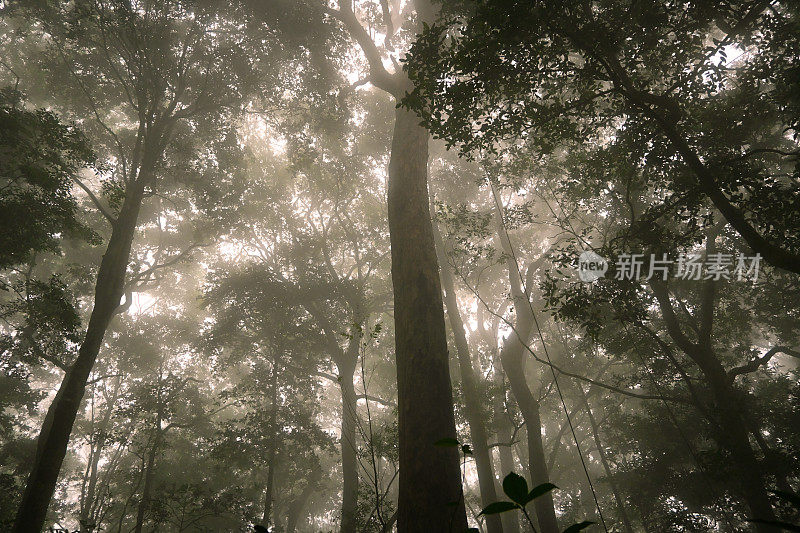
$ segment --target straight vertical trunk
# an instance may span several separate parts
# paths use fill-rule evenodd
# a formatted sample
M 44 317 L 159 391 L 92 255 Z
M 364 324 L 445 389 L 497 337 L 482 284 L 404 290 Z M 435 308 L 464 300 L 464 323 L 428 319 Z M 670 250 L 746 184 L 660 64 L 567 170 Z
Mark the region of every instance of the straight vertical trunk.
M 122 298 L 126 271 L 143 196 L 145 180 L 140 178 L 131 184 L 113 229 L 106 252 L 102 259 L 98 273 L 95 290 L 94 307 L 88 323 L 86 335 L 73 364 L 67 372 L 59 390 L 47 413 L 38 441 L 36 457 L 16 516 L 13 533 L 38 533 L 43 529 L 48 509 L 66 452 L 70 436 L 85 390 L 87 380 L 96 360 L 108 325 Z
M 265 501 L 262 519 L 263 526 L 268 529 L 271 521 L 271 515 L 273 500 L 274 484 L 278 438 L 278 431 L 277 418 L 278 406 L 277 402 L 278 392 L 278 387 L 277 380 L 278 372 L 277 365 L 273 363 L 270 387 L 270 407 L 271 409 L 268 432 L 269 431 L 270 444 L 269 455 L 267 462 L 268 472 L 265 493 Z
M 516 470 L 511 443 L 513 436 L 513 431 L 511 425 L 507 419 L 503 399 L 500 395 L 495 395 L 494 412 L 497 425 L 497 441 L 502 444 L 497 447 L 500 464 L 500 476 L 501 480 L 507 474 Z M 520 529 L 519 520 L 519 513 L 502 513 L 501 517 L 504 533 L 519 533 Z M 495 384 L 498 390 L 505 394 L 504 390 L 503 375 L 501 371 L 501 364 L 498 357 L 496 363 L 497 363 Z
M 462 490 L 458 448 L 437 447 L 433 444 L 444 438 L 456 438 L 453 403 L 440 281 L 430 217 L 427 181 L 428 132 L 420 126 L 418 117 L 404 108 L 397 108 L 389 167 L 388 212 L 391 246 L 397 369 L 400 479 L 398 502 L 398 529 L 400 533 L 463 532 L 468 527 Z M 402 92 L 410 90 L 411 84 L 407 81 Z
M 514 437 L 513 428 L 506 410 L 505 399 L 506 390 L 502 365 L 496 346 L 496 334 L 490 335 L 483 325 L 482 308 L 479 306 L 478 327 L 486 343 L 490 346 L 494 370 L 493 383 L 496 391 L 493 397 L 493 411 L 496 430 L 497 452 L 499 463 L 499 474 L 496 484 L 496 494 L 501 490 L 500 481 L 505 475 L 516 470 L 511 441 Z M 501 513 L 501 519 L 504 533 L 519 533 L 520 529 L 519 520 L 519 513 Z
M 317 470 L 309 479 L 308 483 L 299 496 L 290 504 L 288 513 L 287 522 L 286 533 L 295 533 L 299 522 L 305 519 L 307 503 L 311 496 L 318 487 L 317 482 L 320 476 Z
M 436 222 L 433 222 L 433 229 L 444 292 L 444 299 L 451 328 L 454 334 L 464 399 L 465 413 L 470 430 L 471 441 L 478 477 L 481 502 L 483 508 L 498 500 L 495 488 L 495 477 L 488 442 L 487 431 L 483 420 L 479 389 L 477 384 L 462 320 L 455 293 L 454 281 L 447 259 L 443 241 Z M 500 515 L 495 514 L 486 516 L 486 533 L 503 533 L 503 527 Z
M 149 508 L 151 496 L 154 473 L 155 459 L 160 448 L 163 435 L 163 431 L 161 427 L 162 417 L 159 411 L 156 422 L 154 440 L 148 456 L 145 470 L 143 491 L 141 500 L 138 507 L 137 516 L 134 531 L 136 533 L 142 533 L 145 516 Z
M 356 531 L 356 518 L 358 498 L 358 485 L 359 481 L 357 455 L 357 401 L 353 382 L 355 370 L 355 361 L 348 361 L 347 364 L 338 365 L 340 391 L 342 403 L 341 424 L 341 449 L 343 482 L 342 495 L 341 522 L 341 532 Z
M 118 379 L 112 396 L 107 405 L 107 408 L 98 430 L 98 437 L 95 449 L 91 455 L 91 460 L 89 470 L 89 478 L 86 493 L 81 502 L 80 517 L 79 521 L 81 533 L 88 533 L 93 532 L 96 526 L 92 510 L 94 506 L 97 482 L 98 478 L 98 467 L 101 454 L 107 439 L 107 431 L 116 401 L 119 395 L 121 379 Z

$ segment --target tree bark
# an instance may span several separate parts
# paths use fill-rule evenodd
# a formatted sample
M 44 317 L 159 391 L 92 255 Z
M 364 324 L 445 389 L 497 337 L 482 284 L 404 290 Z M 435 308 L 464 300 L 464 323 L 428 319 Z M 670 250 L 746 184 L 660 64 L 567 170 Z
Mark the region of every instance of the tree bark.
M 357 401 L 353 381 L 357 362 L 348 357 L 350 350 L 345 355 L 346 360 L 337 365 L 341 398 L 341 449 L 343 482 L 342 493 L 341 522 L 341 531 L 356 531 L 356 518 L 358 499 L 358 482 L 359 484 L 357 453 Z M 360 335 L 354 333 L 354 338 L 360 339 Z M 354 343 L 357 351 L 359 340 Z
M 477 470 L 482 507 L 498 501 L 495 485 L 495 477 L 488 442 L 487 432 L 483 419 L 480 394 L 471 360 L 469 348 L 455 292 L 454 282 L 441 235 L 437 224 L 434 221 L 432 226 L 444 292 L 444 301 L 451 328 L 454 335 L 464 398 L 465 413 L 470 430 L 472 448 Z M 502 533 L 503 527 L 500 515 L 495 514 L 486 516 L 486 533 Z
M 278 414 L 278 373 L 277 362 L 273 362 L 273 366 L 270 379 L 270 406 L 269 435 L 270 443 L 269 456 L 267 462 L 267 479 L 265 493 L 265 501 L 262 519 L 263 526 L 268 529 L 271 521 L 271 514 L 273 501 L 275 470 L 277 465 L 276 461 L 278 442 L 278 426 L 277 422 Z
M 391 247 L 398 393 L 399 461 L 398 531 L 402 533 L 429 532 L 463 532 L 468 527 L 462 490 L 458 448 L 436 447 L 435 443 L 444 438 L 456 438 L 455 424 L 440 280 L 431 224 L 427 183 L 428 133 L 413 113 L 403 108 L 397 108 L 389 167 L 388 212 Z M 411 89 L 410 81 L 402 84 L 406 91 Z
M 86 334 L 75 361 L 67 372 L 60 388 L 48 411 L 38 440 L 36 457 L 16 516 L 13 533 L 38 533 L 43 529 L 48 509 L 66 452 L 70 435 L 85 391 L 87 380 L 96 360 L 108 325 L 122 297 L 126 272 L 143 196 L 146 180 L 141 176 L 130 184 L 118 217 L 113 226 L 112 234 L 99 268 L 95 290 L 94 307 L 89 320 Z
M 505 342 L 501 351 L 501 359 L 503 370 L 509 381 L 510 387 L 526 425 L 530 477 L 533 487 L 550 481 L 547 469 L 541 430 L 542 426 L 538 402 L 531 392 L 526 380 L 524 370 L 524 344 L 530 336 L 534 323 L 534 319 L 528 298 L 523 289 L 517 265 L 514 260 L 510 242 L 502 222 L 501 213 L 497 212 L 496 217 L 498 236 L 505 255 L 511 289 L 517 318 L 514 329 Z M 551 491 L 533 501 L 539 527 L 542 533 L 559 533 Z
M 149 451 L 148 457 L 145 469 L 144 482 L 141 499 L 138 508 L 136 521 L 134 529 L 134 533 L 142 533 L 143 526 L 146 513 L 149 507 L 151 496 L 155 462 L 156 456 L 160 448 L 163 435 L 163 431 L 161 427 L 162 417 L 160 410 L 159 410 L 154 428 L 155 432 L 153 443 Z
M 320 473 L 316 470 L 310 477 L 306 486 L 298 497 L 292 501 L 289 508 L 287 522 L 286 533 L 295 533 L 297 527 L 301 520 L 304 520 L 306 512 L 306 505 L 311 496 L 318 487 L 317 483 L 320 477 Z
M 496 345 L 496 331 L 493 327 L 490 334 L 484 326 L 484 311 L 479 301 L 478 316 L 478 328 L 485 342 L 491 349 L 494 370 L 493 383 L 496 391 L 493 396 L 493 411 L 496 430 L 497 452 L 499 463 L 499 475 L 496 481 L 496 493 L 500 492 L 502 488 L 500 482 L 505 475 L 516 470 L 516 466 L 513 454 L 512 441 L 514 437 L 513 426 L 509 418 L 505 403 L 506 387 L 499 354 Z M 519 518 L 519 513 L 501 513 L 501 520 L 504 533 L 519 533 L 520 529 Z
M 599 427 L 589 404 L 587 396 L 580 385 L 577 385 L 579 394 L 585 406 L 596 447 L 604 469 L 605 474 L 615 500 L 624 530 L 628 533 L 633 533 L 632 525 L 627 513 L 626 506 L 614 479 L 613 479 L 611 470 L 604 447 L 602 445 L 599 433 Z
M 458 449 L 450 447 L 434 447 L 435 441 L 456 436 L 439 273 L 431 226 L 427 185 L 428 132 L 419 125 L 420 119 L 413 113 L 399 106 L 395 112 L 395 121 L 388 172 L 388 213 L 391 248 L 398 391 L 399 460 L 398 529 L 399 533 L 416 532 L 465 531 L 467 524 L 462 489 Z M 363 51 L 369 66 L 369 82 L 399 100 L 414 86 L 403 71 L 391 74 L 383 67 L 381 55 L 370 34 L 360 23 L 349 0 L 339 0 L 339 10 L 333 13 L 344 25 Z M 414 0 L 418 25 L 435 22 L 435 11 L 429 0 Z
M 498 426 L 497 437 L 500 444 L 497 449 L 500 463 L 500 480 L 509 473 L 516 470 L 511 441 L 513 437 L 513 432 L 510 423 L 505 419 L 506 413 L 503 398 L 497 395 L 495 402 L 494 411 Z M 520 533 L 519 513 L 502 513 L 501 517 L 504 533 Z M 500 390 L 504 394 L 501 364 L 498 357 L 498 367 L 496 371 L 498 378 L 495 382 Z
M 736 390 L 723 366 L 712 349 L 712 330 L 715 295 L 715 284 L 713 280 L 706 281 L 698 314 L 700 323 L 697 342 L 693 342 L 684 334 L 671 303 L 666 285 L 656 280 L 651 280 L 650 285 L 661 309 L 667 332 L 679 348 L 697 364 L 704 378 L 706 385 L 716 404 L 714 412 L 719 429 L 716 438 L 717 442 L 730 453 L 732 461 L 739 473 L 739 492 L 754 518 L 769 521 L 776 521 L 774 511 L 767 495 L 764 472 L 751 446 L 748 433 L 747 417 L 742 413 L 747 404 L 739 396 L 740 392 Z M 780 530 L 772 526 L 756 523 L 753 528 L 760 533 L 773 533 Z
M 121 377 L 118 379 L 111 398 L 108 402 L 105 413 L 98 429 L 98 436 L 95 448 L 91 454 L 89 469 L 89 478 L 85 495 L 81 500 L 80 516 L 79 521 L 81 533 L 90 533 L 94 531 L 97 526 L 96 522 L 96 517 L 93 512 L 98 476 L 98 467 L 101 454 L 107 439 L 107 432 L 110 421 L 118 396 L 119 397 Z

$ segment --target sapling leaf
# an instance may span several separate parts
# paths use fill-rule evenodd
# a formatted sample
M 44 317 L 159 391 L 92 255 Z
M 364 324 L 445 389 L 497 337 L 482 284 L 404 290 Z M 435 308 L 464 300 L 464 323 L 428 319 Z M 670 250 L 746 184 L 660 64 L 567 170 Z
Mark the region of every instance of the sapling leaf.
M 528 488 L 526 480 L 521 476 L 511 471 L 503 480 L 503 489 L 506 495 L 513 501 L 522 506 L 528 503 Z
M 543 483 L 533 488 L 527 496 L 527 500 L 526 503 L 531 501 L 541 496 L 554 489 L 557 489 L 558 487 L 551 483 Z
M 520 508 L 520 506 L 512 502 L 501 501 L 499 502 L 495 502 L 487 506 L 480 512 L 478 516 L 483 515 L 488 515 L 497 514 Z
M 578 523 L 568 527 L 563 533 L 575 533 L 581 531 L 594 524 L 594 522 L 588 521 L 584 521 L 579 523 Z
M 458 440 L 454 438 L 444 438 L 434 443 L 434 446 L 443 447 L 456 447 L 460 444 Z

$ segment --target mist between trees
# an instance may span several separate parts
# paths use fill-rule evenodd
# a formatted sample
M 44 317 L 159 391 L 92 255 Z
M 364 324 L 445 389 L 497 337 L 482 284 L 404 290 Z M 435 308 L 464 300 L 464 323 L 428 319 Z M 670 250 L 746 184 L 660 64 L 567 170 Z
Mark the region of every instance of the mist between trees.
M 530 1 L 318 0 L 8 0 L 0 6 L 0 530 L 25 533 L 60 530 L 88 532 L 455 532 L 771 532 L 800 530 L 800 143 L 800 4 L 792 2 Z

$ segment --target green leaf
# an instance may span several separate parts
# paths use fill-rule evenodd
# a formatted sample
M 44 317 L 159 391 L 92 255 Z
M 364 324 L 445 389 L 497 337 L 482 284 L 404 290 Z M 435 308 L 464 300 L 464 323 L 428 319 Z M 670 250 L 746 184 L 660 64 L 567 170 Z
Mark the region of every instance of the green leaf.
M 526 480 L 521 476 L 511 471 L 503 480 L 503 489 L 506 495 L 513 501 L 523 507 L 530 500 L 527 500 L 528 494 L 528 488 Z
M 558 487 L 551 483 L 543 483 L 533 488 L 527 496 L 527 500 L 526 503 L 531 501 L 541 496 L 554 489 L 557 489 Z
M 478 516 L 483 515 L 488 515 L 497 514 L 520 508 L 519 505 L 511 502 L 503 501 L 491 503 L 481 511 Z
M 434 446 L 443 447 L 456 447 L 460 444 L 458 440 L 453 438 L 444 438 L 434 443 Z
M 473 453 L 471 448 L 470 445 L 466 444 L 463 444 L 461 448 L 464 455 L 472 455 Z
M 575 533 L 587 528 L 588 527 L 596 523 L 589 521 L 584 521 L 573 525 L 565 529 L 563 533 Z

